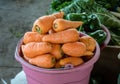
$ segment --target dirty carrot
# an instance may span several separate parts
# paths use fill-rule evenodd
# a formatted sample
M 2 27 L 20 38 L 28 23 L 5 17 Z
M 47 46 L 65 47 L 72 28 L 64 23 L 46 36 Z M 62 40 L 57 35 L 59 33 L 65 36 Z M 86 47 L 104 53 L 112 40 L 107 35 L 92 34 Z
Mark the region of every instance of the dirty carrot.
M 44 35 L 42 35 L 37 32 L 26 32 L 24 35 L 23 39 L 23 43 L 26 44 L 30 42 L 41 42 Z
M 29 43 L 25 45 L 23 45 L 21 46 L 23 54 L 24 55 L 30 58 L 37 57 L 35 56 L 40 55 L 51 52 L 52 50 L 52 44 L 45 42 L 32 42 L 30 43 Z
M 80 41 L 84 43 L 85 44 L 88 51 L 94 51 L 96 46 L 96 40 L 93 38 L 89 36 L 82 36 L 80 39 Z
M 38 32 L 42 34 L 45 34 L 52 28 L 53 22 L 55 19 L 56 18 L 52 15 L 44 15 L 46 16 L 42 16 L 35 21 L 33 25 L 32 31 L 34 32 Z
M 83 64 L 84 62 L 82 58 L 78 57 L 69 57 L 61 59 L 59 63 L 61 66 L 65 66 L 67 64 L 72 64 L 73 66 L 77 66 Z
M 70 42 L 72 43 L 67 43 L 63 44 L 62 49 L 64 53 L 70 56 L 79 57 L 83 56 L 86 51 L 86 45 L 84 43 L 80 42 Z
M 56 19 L 61 18 L 63 18 L 64 14 L 65 13 L 61 11 L 59 12 L 54 13 L 51 15 L 55 16 Z
M 54 56 L 55 56 L 56 59 L 58 59 L 62 58 L 63 53 L 61 49 L 61 45 L 59 44 L 53 44 L 53 48 L 51 52 L 49 53 L 52 54 Z
M 54 19 L 53 26 L 54 31 L 58 32 L 64 30 L 71 28 L 77 28 L 83 24 L 83 22 L 79 21 L 73 21 L 62 19 L 56 19 L 55 21 Z
M 42 40 L 46 42 L 57 43 L 64 43 L 78 41 L 79 39 L 79 34 L 77 30 L 75 29 L 67 29 L 69 30 L 65 30 L 60 32 L 54 33 L 47 35 L 44 36 Z
M 55 65 L 56 61 L 55 57 L 49 54 L 43 54 L 45 55 L 40 55 L 36 57 L 30 59 L 29 62 L 30 63 L 39 67 L 44 68 L 51 68 Z

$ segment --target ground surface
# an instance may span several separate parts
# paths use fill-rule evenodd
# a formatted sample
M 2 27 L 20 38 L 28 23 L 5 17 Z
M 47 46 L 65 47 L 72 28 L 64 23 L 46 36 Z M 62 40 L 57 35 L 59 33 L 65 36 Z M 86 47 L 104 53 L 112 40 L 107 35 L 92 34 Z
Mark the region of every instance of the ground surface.
M 33 22 L 40 16 L 45 15 L 48 9 L 50 4 L 50 0 L 0 0 L 0 78 L 1 78 L 5 79 L 8 83 L 9 84 L 10 79 L 14 77 L 20 70 L 21 72 L 21 65 L 15 60 L 14 55 L 15 49 L 18 41 L 26 31 L 30 31 L 32 27 Z M 2 84 L 1 81 L 0 84 Z

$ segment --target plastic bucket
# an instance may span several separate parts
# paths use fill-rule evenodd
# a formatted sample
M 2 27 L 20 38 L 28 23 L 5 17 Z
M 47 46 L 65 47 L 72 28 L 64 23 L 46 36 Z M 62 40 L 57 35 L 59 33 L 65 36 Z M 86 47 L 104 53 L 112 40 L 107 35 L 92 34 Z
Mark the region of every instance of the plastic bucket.
M 16 60 L 20 62 L 22 66 L 24 72 L 25 72 L 28 84 L 88 84 L 89 82 L 90 75 L 93 68 L 94 64 L 98 59 L 100 55 L 100 49 L 98 44 L 96 44 L 96 48 L 94 56 L 88 61 L 81 65 L 80 66 L 69 69 L 44 69 L 30 64 L 22 58 L 21 50 L 20 49 L 20 45 L 22 44 L 22 40 L 20 40 L 17 45 L 15 55 Z

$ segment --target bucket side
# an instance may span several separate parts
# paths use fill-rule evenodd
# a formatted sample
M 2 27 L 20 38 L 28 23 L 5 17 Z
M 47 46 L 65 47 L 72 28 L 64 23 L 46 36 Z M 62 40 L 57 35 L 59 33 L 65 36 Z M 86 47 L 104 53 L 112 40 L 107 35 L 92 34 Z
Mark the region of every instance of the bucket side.
M 45 73 L 37 71 L 33 69 L 30 69 L 30 68 L 23 65 L 23 69 L 26 75 L 27 81 L 28 79 L 28 84 L 88 84 L 89 80 L 89 78 L 91 71 L 93 67 L 94 66 L 90 66 L 84 70 L 81 70 L 69 73 L 57 73 L 59 74 L 55 73 Z

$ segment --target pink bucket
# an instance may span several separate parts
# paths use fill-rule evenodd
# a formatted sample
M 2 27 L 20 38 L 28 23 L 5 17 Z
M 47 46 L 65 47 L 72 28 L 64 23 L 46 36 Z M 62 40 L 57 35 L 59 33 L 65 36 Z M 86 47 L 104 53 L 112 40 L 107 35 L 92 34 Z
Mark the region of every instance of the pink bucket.
M 100 49 L 98 44 L 96 44 L 96 48 L 94 56 L 88 61 L 81 65 L 80 66 L 68 69 L 62 69 L 64 68 L 58 69 L 44 69 L 30 64 L 22 58 L 20 47 L 21 43 L 22 45 L 22 40 L 20 40 L 17 45 L 15 55 L 16 60 L 20 62 L 22 66 L 24 72 L 25 72 L 28 84 L 88 84 L 89 82 L 90 75 L 92 70 L 95 63 L 98 59 L 100 55 Z
M 100 49 L 103 50 L 108 44 L 111 38 L 110 32 L 106 26 L 102 25 L 101 24 L 102 29 L 106 32 L 107 36 L 104 42 L 100 45 Z

